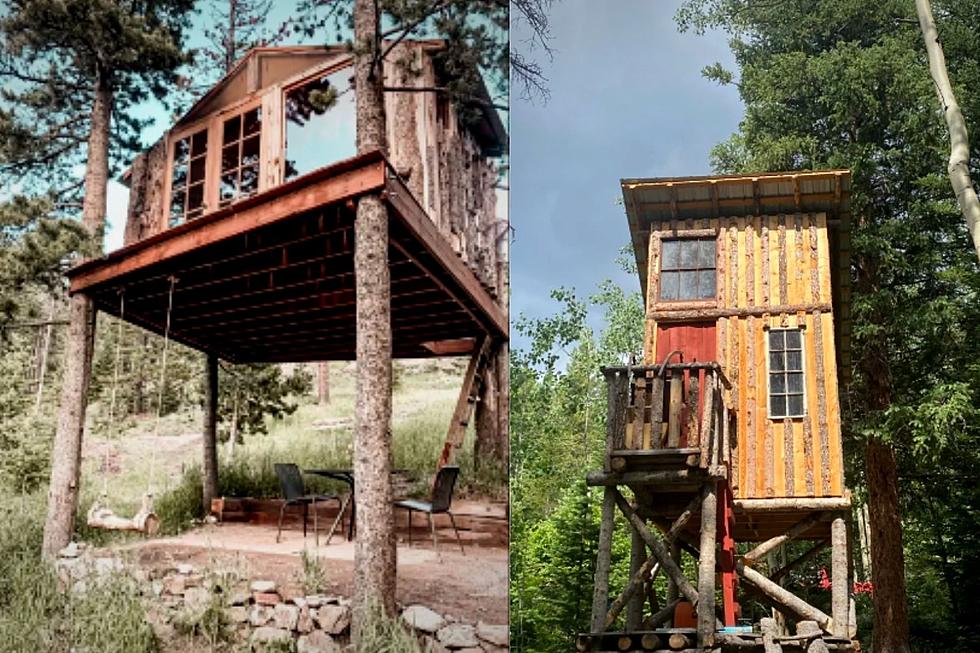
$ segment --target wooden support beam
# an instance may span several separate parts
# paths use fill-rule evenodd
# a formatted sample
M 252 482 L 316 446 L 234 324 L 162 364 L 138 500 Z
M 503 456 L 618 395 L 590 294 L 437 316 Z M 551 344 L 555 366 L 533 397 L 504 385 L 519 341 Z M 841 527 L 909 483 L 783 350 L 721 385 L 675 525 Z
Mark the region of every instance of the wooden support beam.
M 793 511 L 810 511 L 817 510 L 829 512 L 850 510 L 851 504 L 850 496 L 835 498 L 782 498 L 760 499 L 736 499 L 734 503 L 737 512 L 770 512 Z
M 644 597 L 642 590 L 645 577 L 650 574 L 656 565 L 655 558 L 646 559 L 646 548 L 645 543 L 637 531 L 631 530 L 631 537 L 630 581 L 627 585 L 627 589 L 631 589 L 631 595 L 627 598 L 626 629 L 630 631 L 637 630 L 642 620 Z
M 606 629 L 614 623 L 627 603 L 632 611 L 637 601 L 639 602 L 639 614 L 631 615 L 627 612 L 627 630 L 638 630 L 642 621 L 642 604 L 644 597 L 641 590 L 647 577 L 653 577 L 659 570 L 659 564 L 654 557 L 650 557 L 639 566 L 635 572 L 631 572 L 631 578 L 622 592 L 611 604 L 605 620 Z M 635 622 L 631 621 L 635 617 Z
M 700 471 L 682 470 L 671 470 L 669 471 L 641 471 L 617 473 L 609 472 L 589 472 L 586 477 L 586 481 L 589 486 L 647 485 L 672 484 L 686 484 L 695 483 L 704 476 Z
M 768 553 L 787 542 L 796 538 L 808 531 L 818 524 L 826 519 L 828 514 L 822 513 L 816 513 L 802 520 L 793 526 L 783 534 L 772 538 L 762 543 L 743 556 L 743 561 L 748 564 L 753 564 Z
M 609 575 L 611 555 L 611 550 L 615 513 L 618 492 L 615 487 L 606 487 L 604 493 L 601 514 L 597 559 L 594 577 L 594 591 L 592 608 L 591 633 L 601 633 L 605 627 L 606 609 L 609 587 Z
M 741 561 L 736 561 L 736 571 L 747 583 L 755 588 L 780 609 L 793 614 L 798 618 L 816 622 L 825 632 L 831 632 L 832 618 L 767 578 Z
M 651 532 L 622 495 L 616 487 L 607 488 L 607 492 L 611 491 L 616 504 L 632 526 L 640 535 L 653 552 L 660 563 L 663 570 L 668 577 L 676 583 L 681 594 L 693 603 L 697 603 L 698 595 L 696 590 L 670 555 L 664 543 Z
M 836 517 L 832 523 L 831 536 L 832 558 L 832 568 L 831 575 L 833 634 L 839 637 L 848 637 L 849 585 L 848 564 L 847 527 L 843 517 Z
M 818 553 L 830 543 L 826 540 L 819 542 L 805 552 L 776 571 L 770 574 L 769 579 L 774 582 L 778 582 L 787 574 L 795 568 Z
M 717 494 L 715 482 L 704 483 L 702 493 L 700 554 L 698 570 L 698 592 L 699 598 L 697 604 L 698 632 L 698 645 L 704 648 L 713 647 L 715 630 L 715 572 L 717 509 Z
M 217 427 L 218 417 L 219 380 L 218 369 L 218 357 L 212 354 L 208 354 L 206 360 L 206 383 L 203 437 L 203 476 L 202 493 L 203 509 L 205 514 L 209 514 L 212 500 L 218 497 Z
M 667 604 L 657 612 L 646 619 L 644 625 L 650 629 L 654 629 L 659 627 L 672 619 L 675 610 L 680 601 L 680 598 L 673 598 L 667 602 Z
M 629 377 L 625 369 L 623 370 L 603 370 L 607 385 L 607 419 L 606 452 L 603 463 L 605 472 L 611 471 L 611 455 L 614 450 L 622 447 L 625 441 L 625 436 L 629 387 Z

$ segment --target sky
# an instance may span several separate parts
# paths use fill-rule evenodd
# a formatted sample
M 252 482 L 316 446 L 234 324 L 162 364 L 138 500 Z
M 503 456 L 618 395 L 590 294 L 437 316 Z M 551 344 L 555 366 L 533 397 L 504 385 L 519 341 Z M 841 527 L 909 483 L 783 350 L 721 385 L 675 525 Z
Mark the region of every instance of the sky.
M 673 20 L 680 0 L 620 0 L 603 4 L 607 11 L 597 11 L 595 3 L 584 0 L 558 0 L 549 13 L 555 60 L 543 62 L 551 99 L 525 102 L 514 88 L 511 110 L 510 218 L 513 231 L 511 253 L 511 318 L 551 316 L 559 306 L 548 296 L 551 290 L 562 286 L 576 289 L 581 297 L 592 293 L 603 279 L 612 279 L 626 289 L 639 291 L 639 277 L 624 273 L 614 261 L 630 239 L 618 181 L 623 178 L 684 176 L 710 174 L 709 150 L 736 130 L 744 110 L 734 87 L 717 85 L 699 75 L 702 68 L 717 61 L 734 71 L 734 62 L 723 34 L 679 33 Z M 511 332 L 512 346 L 520 348 L 528 341 L 515 331 Z M 589 319 L 594 328 L 600 323 L 599 315 Z M 513 31 L 512 40 L 523 36 Z

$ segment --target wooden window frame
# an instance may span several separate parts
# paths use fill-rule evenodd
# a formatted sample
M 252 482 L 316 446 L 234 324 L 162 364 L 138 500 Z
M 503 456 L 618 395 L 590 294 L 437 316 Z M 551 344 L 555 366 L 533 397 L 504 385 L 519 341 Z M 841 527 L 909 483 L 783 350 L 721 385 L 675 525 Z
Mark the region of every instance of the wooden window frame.
M 194 219 L 199 219 L 215 209 L 212 198 L 211 186 L 213 182 L 214 152 L 212 147 L 214 136 L 212 118 L 208 117 L 190 124 L 168 135 L 167 140 L 167 156 L 165 172 L 161 227 L 162 232 L 174 227 L 170 225 L 174 159 L 176 143 L 183 139 L 203 130 L 207 132 L 207 151 L 205 157 L 205 166 L 203 212 Z M 184 218 L 178 225 L 187 223 L 186 210 Z
M 772 327 L 766 326 L 764 330 L 766 355 L 766 383 L 767 405 L 767 417 L 771 420 L 802 420 L 809 417 L 807 389 L 806 338 L 806 328 L 802 325 L 796 326 L 784 326 Z M 769 336 L 774 331 L 798 331 L 800 335 L 800 347 L 801 359 L 799 372 L 802 376 L 802 414 L 796 415 L 788 414 L 789 406 L 787 401 L 787 414 L 774 416 L 772 410 L 772 401 L 771 376 L 773 372 L 771 368 L 771 349 Z M 779 395 L 787 397 L 791 394 L 798 394 L 784 391 Z M 781 373 L 794 372 L 797 370 L 782 370 Z M 784 346 L 783 352 L 787 351 Z
M 286 167 L 288 147 L 287 133 L 288 121 L 286 114 L 287 96 L 289 92 L 321 77 L 326 76 L 347 68 L 351 68 L 351 74 L 354 75 L 354 60 L 352 56 L 336 61 L 326 62 L 312 70 L 306 71 L 283 82 L 278 90 L 279 96 L 279 138 L 280 148 L 278 166 L 278 177 L 281 183 L 286 182 Z M 295 178 L 302 177 L 304 173 Z
M 652 308 L 662 310 L 677 310 L 711 308 L 716 308 L 721 300 L 721 281 L 719 273 L 719 258 L 718 229 L 674 229 L 651 232 L 651 247 L 656 253 L 656 283 L 654 288 L 648 288 L 648 293 L 652 292 L 653 301 L 649 303 Z M 661 288 L 663 268 L 663 242 L 673 240 L 710 239 L 714 239 L 715 247 L 714 269 L 715 273 L 715 294 L 712 298 L 667 300 L 661 299 Z
M 264 93 L 244 100 L 213 115 L 212 129 L 215 134 L 217 149 L 215 156 L 214 208 L 224 208 L 228 206 L 232 206 L 243 199 L 257 195 L 266 190 L 261 182 L 265 168 L 268 153 L 264 133 L 269 119 L 262 100 Z M 240 117 L 255 108 L 260 110 L 260 129 L 257 135 L 259 143 L 258 165 L 255 192 L 246 196 L 239 195 L 223 207 L 219 206 L 220 202 L 220 180 L 223 173 L 222 166 L 222 153 L 224 146 L 224 123 L 236 117 Z M 240 144 L 245 140 L 240 136 L 237 142 Z M 239 167 L 235 169 L 240 171 L 241 167 L 239 157 Z

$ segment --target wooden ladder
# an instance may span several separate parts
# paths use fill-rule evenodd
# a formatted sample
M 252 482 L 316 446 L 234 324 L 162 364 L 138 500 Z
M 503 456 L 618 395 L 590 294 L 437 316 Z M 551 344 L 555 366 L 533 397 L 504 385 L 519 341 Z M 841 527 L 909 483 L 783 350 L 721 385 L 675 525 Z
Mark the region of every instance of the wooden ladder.
M 491 347 L 490 338 L 485 336 L 480 338 L 468 365 L 457 402 L 438 463 L 437 469 L 454 462 L 457 449 L 462 447 L 466 431 L 483 386 L 485 372 L 490 361 Z

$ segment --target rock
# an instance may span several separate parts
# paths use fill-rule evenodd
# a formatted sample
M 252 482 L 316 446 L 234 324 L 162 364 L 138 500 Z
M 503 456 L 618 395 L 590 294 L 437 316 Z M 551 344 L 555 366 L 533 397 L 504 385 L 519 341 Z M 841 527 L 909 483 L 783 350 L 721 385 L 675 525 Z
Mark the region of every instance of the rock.
M 80 554 L 80 549 L 78 543 L 74 542 L 71 542 L 61 550 L 57 555 L 61 558 L 77 558 Z
M 184 602 L 187 609 L 193 613 L 202 613 L 206 610 L 211 598 L 211 594 L 206 589 L 199 587 L 195 587 L 186 589 L 184 596 Z
M 497 646 L 507 646 L 509 643 L 509 627 L 506 625 L 490 625 L 480 621 L 476 627 L 476 633 L 479 639 L 486 641 Z
M 199 574 L 193 574 L 184 576 L 185 580 L 185 586 L 189 588 L 192 587 L 200 587 L 204 586 L 203 580 L 204 580 L 203 576 Z
M 341 606 L 327 605 L 318 609 L 316 615 L 316 620 L 320 627 L 327 633 L 331 635 L 338 635 L 343 633 L 347 629 L 350 624 L 350 608 L 346 606 Z
M 454 649 L 452 653 L 485 653 L 484 649 L 478 646 L 479 647 L 470 647 L 459 649 Z
M 254 605 L 249 613 L 248 621 L 253 626 L 261 626 L 267 623 L 272 619 L 274 612 L 272 608 L 261 605 Z
M 306 607 L 307 603 L 304 597 L 299 596 L 292 598 L 292 603 L 294 603 L 297 607 L 301 608 Z
M 314 613 L 311 612 L 310 608 L 304 606 L 299 608 L 299 613 L 296 626 L 296 630 L 300 633 L 311 633 L 314 629 Z
M 225 611 L 230 622 L 235 623 L 244 623 L 249 621 L 249 610 L 244 606 L 232 606 L 226 609 Z
M 314 631 L 310 633 L 300 636 L 297 642 L 297 653 L 340 653 L 341 649 L 339 645 L 328 635 L 322 631 Z
M 326 595 L 318 594 L 305 596 L 304 599 L 305 602 L 309 607 L 316 608 L 331 602 Z
M 455 649 L 462 648 L 471 648 L 479 646 L 479 642 L 476 636 L 476 629 L 471 625 L 458 623 L 454 623 L 443 627 L 438 631 L 437 636 L 438 640 L 446 647 Z
M 427 653 L 450 653 L 450 651 L 433 637 L 425 634 L 420 640 L 424 651 Z
M 294 605 L 284 603 L 280 603 L 274 607 L 274 620 L 277 627 L 292 631 L 296 629 L 299 616 L 299 608 Z
M 173 595 L 181 595 L 185 592 L 186 586 L 186 577 L 182 576 L 169 576 L 164 578 L 163 587 L 164 592 Z
M 402 619 L 410 626 L 420 631 L 428 633 L 435 633 L 446 624 L 445 620 L 441 615 L 422 605 L 413 605 L 406 608 L 402 613 Z
M 251 583 L 250 590 L 254 593 L 272 593 L 276 591 L 276 585 L 274 581 L 268 580 L 256 580 Z
M 185 576 L 190 575 L 194 572 L 194 566 L 188 563 L 182 563 L 178 564 L 176 569 L 178 573 Z
M 244 588 L 238 588 L 230 592 L 228 601 L 230 605 L 244 605 L 248 604 L 252 596 L 251 592 Z
M 280 596 L 274 592 L 269 593 L 254 593 L 253 597 L 256 604 L 273 606 L 280 603 Z
M 255 629 L 251 636 L 251 641 L 257 643 L 291 643 L 293 638 L 291 632 L 277 628 L 266 626 L 262 626 Z

